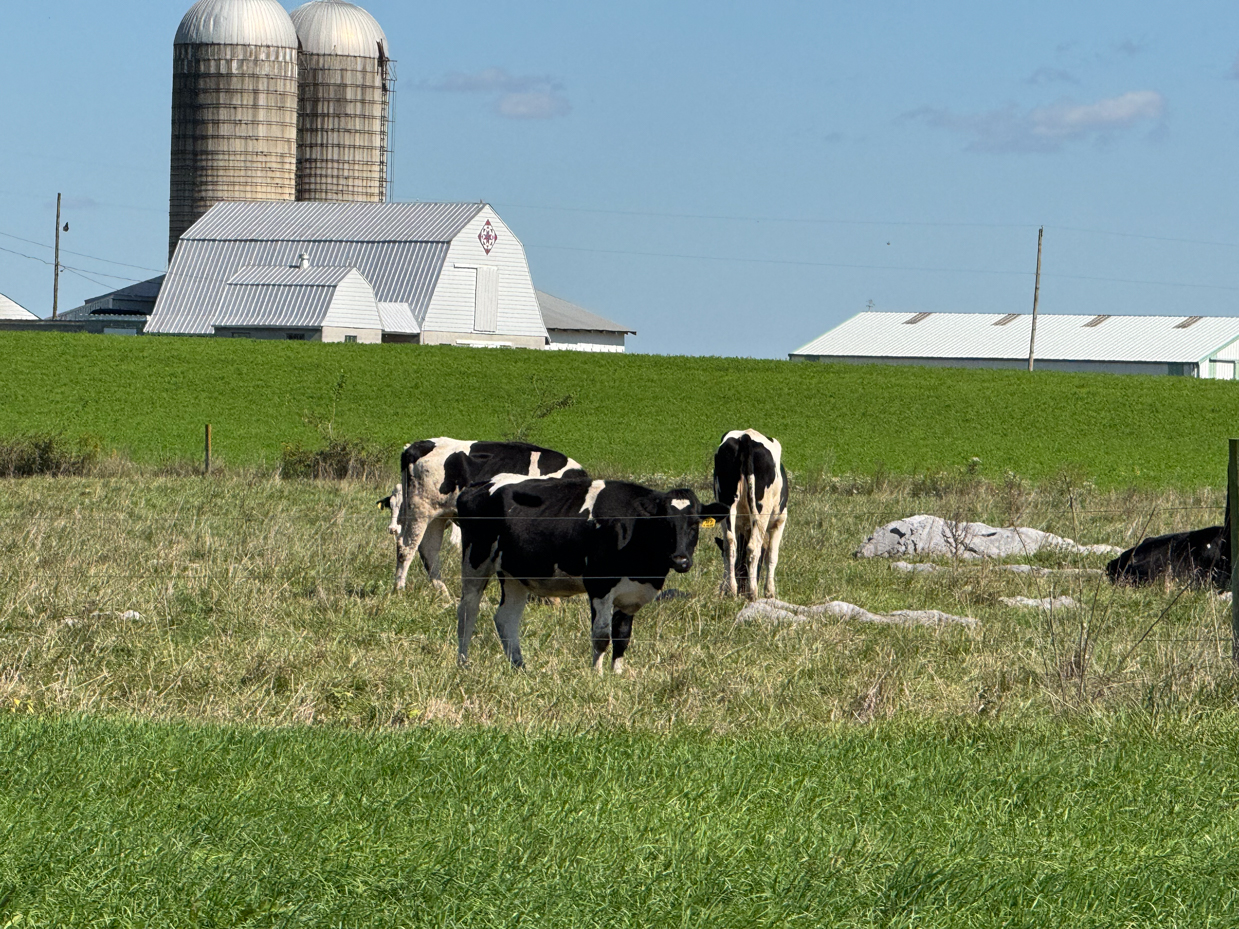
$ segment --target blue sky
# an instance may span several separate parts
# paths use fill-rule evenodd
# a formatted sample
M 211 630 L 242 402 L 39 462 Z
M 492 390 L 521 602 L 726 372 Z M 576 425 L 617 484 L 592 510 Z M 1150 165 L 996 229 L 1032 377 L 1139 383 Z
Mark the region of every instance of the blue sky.
M 632 351 L 780 357 L 866 306 L 911 311 L 1028 312 L 1031 304 L 1037 226 L 1046 225 L 1041 308 L 1044 312 L 1239 315 L 1239 79 L 1239 6 L 1220 3 L 945 3 L 521 3 L 453 4 L 372 0 L 364 4 L 386 29 L 399 74 L 394 169 L 396 199 L 489 200 L 524 241 L 537 286 L 637 328 Z M 79 272 L 61 274 L 61 307 L 162 270 L 166 250 L 171 39 L 189 2 L 51 0 L 5 6 L 6 50 L 0 61 L 0 290 L 40 315 L 50 314 L 54 193 L 65 194 L 64 262 Z

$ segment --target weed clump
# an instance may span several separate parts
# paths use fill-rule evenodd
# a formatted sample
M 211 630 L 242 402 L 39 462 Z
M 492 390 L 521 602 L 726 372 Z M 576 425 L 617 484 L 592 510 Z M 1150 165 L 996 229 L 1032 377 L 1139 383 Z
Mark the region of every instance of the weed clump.
M 308 448 L 300 444 L 285 443 L 282 447 L 280 473 L 284 478 L 376 480 L 388 471 L 391 449 L 356 438 L 333 437 L 326 440 L 323 446 L 317 449 Z
M 61 476 L 82 475 L 90 473 L 98 463 L 101 450 L 101 442 L 96 436 L 82 435 L 71 441 L 61 433 L 43 433 L 31 433 L 0 438 L 0 477 L 14 478 L 41 475 Z

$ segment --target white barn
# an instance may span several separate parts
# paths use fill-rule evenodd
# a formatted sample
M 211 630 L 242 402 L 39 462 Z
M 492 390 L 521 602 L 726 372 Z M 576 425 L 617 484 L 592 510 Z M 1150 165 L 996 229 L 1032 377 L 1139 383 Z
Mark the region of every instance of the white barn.
M 146 333 L 259 336 L 267 338 L 320 338 L 325 341 L 418 341 L 425 344 L 545 348 L 548 338 L 522 244 L 490 206 L 484 203 L 227 202 L 215 205 L 181 237 L 145 329 Z M 375 308 L 343 325 L 322 306 L 321 288 L 345 285 L 349 269 L 370 288 Z M 324 280 L 339 277 L 335 284 L 297 285 L 302 263 Z M 318 294 L 311 302 L 323 315 L 311 318 L 298 308 L 310 292 Z
M 1239 356 L 1239 317 L 1038 314 L 1035 347 L 1035 369 L 1066 371 L 1171 375 L 1234 380 Z M 788 354 L 792 360 L 830 362 L 984 368 L 1027 368 L 1032 314 L 998 314 L 879 312 L 861 312 L 823 335 Z

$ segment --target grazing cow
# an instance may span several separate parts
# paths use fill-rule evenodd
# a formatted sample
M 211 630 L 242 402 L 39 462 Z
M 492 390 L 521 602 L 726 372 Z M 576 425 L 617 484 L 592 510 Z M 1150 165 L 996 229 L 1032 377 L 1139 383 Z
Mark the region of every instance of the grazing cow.
M 1139 585 L 1151 584 L 1166 577 L 1196 585 L 1225 589 L 1230 584 L 1231 560 L 1228 526 L 1222 525 L 1145 539 L 1136 546 L 1125 551 L 1107 565 L 1107 572 L 1112 582 Z
M 465 663 L 483 593 L 492 576 L 499 575 L 502 596 L 494 621 L 505 652 L 515 667 L 523 666 L 519 642 L 520 621 L 529 596 L 561 597 L 585 592 L 590 600 L 594 666 L 601 673 L 607 645 L 612 646 L 612 667 L 617 674 L 623 671 L 623 655 L 629 644 L 634 614 L 658 595 L 670 570 L 682 573 L 690 570 L 703 516 L 721 516 L 726 508 L 714 503 L 703 508 L 694 493 L 686 488 L 662 492 L 628 482 L 581 479 L 511 481 L 505 477 L 487 484 L 475 485 L 460 493 L 457 504 L 462 535 L 462 594 L 458 610 L 459 661 Z
M 789 487 L 786 472 L 781 463 L 781 443 L 752 429 L 729 432 L 723 436 L 714 458 L 714 491 L 716 500 L 728 509 L 724 538 L 715 540 L 723 554 L 725 573 L 722 590 L 732 596 L 741 593 L 754 600 L 762 564 L 766 570 L 765 597 L 777 597 L 775 577 L 781 539 L 786 524 Z
M 557 451 L 526 443 L 514 442 L 465 441 L 435 437 L 406 445 L 401 456 L 401 481 L 390 496 L 379 501 L 379 505 L 390 509 L 392 514 L 389 530 L 397 539 L 396 590 L 405 589 L 408 570 L 415 551 L 419 554 L 434 588 L 444 596 L 451 596 L 440 576 L 441 549 L 445 530 L 456 518 L 455 504 L 459 491 L 473 482 L 489 480 L 501 474 L 549 477 L 588 477 L 577 462 Z

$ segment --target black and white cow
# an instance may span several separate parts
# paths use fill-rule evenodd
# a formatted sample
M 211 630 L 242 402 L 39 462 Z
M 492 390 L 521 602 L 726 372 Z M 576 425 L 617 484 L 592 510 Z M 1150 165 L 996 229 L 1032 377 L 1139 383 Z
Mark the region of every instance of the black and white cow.
M 714 491 L 717 501 L 727 507 L 728 515 L 723 538 L 716 541 L 723 553 L 725 575 L 722 587 L 725 593 L 734 596 L 741 592 L 750 599 L 754 599 L 763 563 L 766 570 L 765 597 L 777 597 L 775 577 L 781 539 L 786 524 L 789 487 L 786 472 L 782 464 L 780 443 L 752 429 L 729 431 L 723 436 L 714 458 Z
M 451 596 L 440 576 L 441 552 L 445 531 L 454 521 L 456 499 L 460 490 L 472 483 L 489 480 L 501 474 L 549 477 L 588 477 L 577 462 L 557 451 L 522 442 L 465 441 L 441 437 L 419 441 L 405 446 L 401 456 L 401 481 L 390 496 L 379 501 L 379 505 L 390 509 L 392 514 L 389 531 L 397 540 L 395 590 L 402 590 L 406 585 L 407 573 L 415 551 L 419 554 L 434 588 L 444 596 Z
M 617 674 L 623 672 L 623 657 L 630 640 L 634 615 L 663 589 L 669 570 L 684 573 L 691 568 L 703 516 L 721 516 L 726 509 L 714 503 L 703 508 L 694 493 L 686 488 L 662 492 L 629 482 L 580 479 L 510 481 L 504 477 L 490 484 L 476 485 L 463 491 L 456 502 L 462 534 L 462 595 L 458 610 L 459 661 L 465 664 L 483 592 L 492 577 L 498 574 L 502 598 L 494 620 L 504 651 L 516 668 L 523 665 L 519 641 L 520 620 L 529 596 L 563 597 L 585 592 L 590 601 L 594 666 L 601 673 L 607 645 L 612 647 L 612 667 Z

